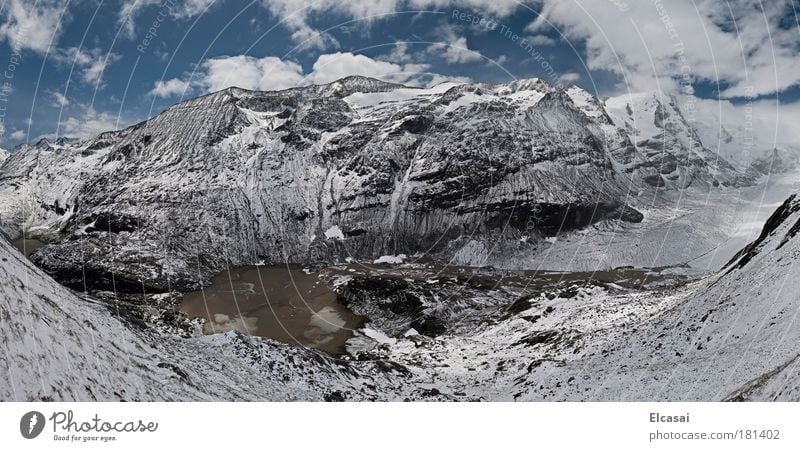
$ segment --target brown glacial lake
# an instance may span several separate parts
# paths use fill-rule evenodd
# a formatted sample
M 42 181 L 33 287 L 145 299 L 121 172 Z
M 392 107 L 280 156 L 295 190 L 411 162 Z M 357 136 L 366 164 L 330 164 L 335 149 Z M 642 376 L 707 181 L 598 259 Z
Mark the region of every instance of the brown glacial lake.
M 18 250 L 24 254 L 27 259 L 33 252 L 38 249 L 45 246 L 47 244 L 38 240 L 21 238 L 22 239 L 15 240 L 13 244 Z
M 211 285 L 200 291 L 189 293 L 182 300 L 181 309 L 190 316 L 207 318 L 204 333 L 210 334 L 236 330 L 244 334 L 261 336 L 288 343 L 311 347 L 335 354 L 344 353 L 346 341 L 353 336 L 353 330 L 363 326 L 364 319 L 354 314 L 338 303 L 334 292 L 314 273 L 308 274 L 298 267 L 276 266 L 237 267 L 216 275 L 211 281 Z

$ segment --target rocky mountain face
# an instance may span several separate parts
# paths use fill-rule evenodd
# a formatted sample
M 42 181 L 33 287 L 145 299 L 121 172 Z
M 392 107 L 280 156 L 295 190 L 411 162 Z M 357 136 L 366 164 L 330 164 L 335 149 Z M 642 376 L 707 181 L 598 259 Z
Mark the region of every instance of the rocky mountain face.
M 10 153 L 7 150 L 0 148 L 0 165 L 7 159 Z
M 333 83 L 274 92 L 256 92 L 232 88 L 180 103 L 145 122 L 84 141 L 45 141 L 18 149 L 0 168 L 0 226 L 12 238 L 26 234 L 50 242 L 32 256 L 35 262 L 68 286 L 85 289 L 161 292 L 191 288 L 226 266 L 259 262 L 330 262 L 348 257 L 371 258 L 386 254 L 423 254 L 435 259 L 475 262 L 471 254 L 476 245 L 481 248 L 478 264 L 502 265 L 507 253 L 530 254 L 548 237 L 602 223 L 639 223 L 648 205 L 636 200 L 643 193 L 685 189 L 710 190 L 740 184 L 746 177 L 702 146 L 674 103 L 654 98 L 600 101 L 578 87 L 558 90 L 539 80 L 523 80 L 503 85 L 445 84 L 429 89 L 410 88 L 361 77 L 349 77 Z

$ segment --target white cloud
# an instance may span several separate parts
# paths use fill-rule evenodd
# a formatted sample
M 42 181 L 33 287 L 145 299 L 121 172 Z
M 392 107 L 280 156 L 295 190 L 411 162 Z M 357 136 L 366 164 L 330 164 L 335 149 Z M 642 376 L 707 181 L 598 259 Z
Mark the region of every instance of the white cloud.
M 313 23 L 313 18 L 322 14 L 338 16 L 344 21 L 356 19 L 357 24 L 368 25 L 395 12 L 414 10 L 441 10 L 447 12 L 455 8 L 461 8 L 472 13 L 483 13 L 498 17 L 506 17 L 520 7 L 521 2 L 517 0 L 319 0 L 261 0 L 261 5 L 281 21 L 281 25 L 290 32 L 292 40 L 301 49 L 325 49 L 339 46 L 338 42 L 329 34 L 317 28 Z M 134 33 L 134 23 L 143 9 L 161 4 L 161 0 L 126 0 L 118 15 L 118 23 L 126 28 L 131 37 Z M 173 6 L 167 10 L 168 14 L 178 19 L 193 17 L 203 12 L 215 0 L 176 0 Z
M 558 85 L 568 85 L 576 82 L 581 78 L 580 74 L 573 72 L 567 72 L 569 73 L 564 73 L 559 76 L 558 81 Z
M 53 106 L 58 107 L 63 107 L 61 108 L 68 106 L 70 103 L 69 99 L 63 94 L 59 92 L 52 92 L 52 94 L 54 102 Z
M 390 62 L 400 63 L 411 62 L 413 61 L 414 57 L 409 51 L 409 47 L 408 43 L 404 42 L 397 42 L 390 53 L 386 55 L 383 59 Z
M 113 53 L 109 53 L 105 55 L 96 57 L 87 65 L 83 69 L 82 75 L 83 79 L 86 83 L 99 85 L 102 81 L 103 75 L 108 65 L 120 59 L 119 55 Z
M 135 33 L 135 24 L 138 14 L 144 9 L 151 6 L 160 4 L 160 0 L 126 0 L 122 5 L 119 12 L 117 18 L 118 25 L 124 28 L 128 36 L 132 37 Z
M 542 13 L 530 28 L 549 32 L 552 23 L 569 38 L 585 43 L 587 65 L 592 69 L 609 70 L 627 78 L 628 85 L 620 88 L 635 91 L 659 88 L 669 91 L 679 91 L 680 85 L 700 80 L 729 84 L 721 94 L 726 97 L 768 94 L 785 89 L 800 82 L 800 60 L 797 56 L 797 27 L 778 27 L 780 19 L 791 13 L 790 1 L 763 2 L 759 0 L 710 0 L 655 2 L 627 2 L 625 10 L 618 9 L 608 0 L 577 0 L 573 1 L 539 0 L 543 7 Z
M 64 136 L 84 138 L 93 137 L 103 132 L 118 129 L 120 124 L 116 117 L 104 112 L 97 113 L 93 108 L 88 108 L 82 117 L 76 117 L 72 116 L 59 122 L 59 127 L 60 135 Z
M 276 57 L 270 57 L 256 58 L 251 56 L 237 55 L 238 56 L 221 57 L 210 59 L 203 63 L 199 83 L 206 91 L 216 91 L 232 86 L 248 89 L 263 90 L 277 90 L 297 86 L 304 83 L 303 70 L 299 64 L 291 61 L 284 61 Z
M 134 36 L 135 32 L 135 23 L 137 18 L 145 8 L 161 5 L 161 17 L 169 16 L 178 19 L 186 19 L 194 17 L 202 13 L 212 6 L 215 2 L 222 3 L 222 0 L 178 0 L 168 3 L 161 0 L 126 0 L 122 5 L 118 13 L 117 18 L 118 25 L 123 27 L 130 37 Z
M 294 42 L 302 48 L 326 49 L 330 46 L 338 46 L 338 42 L 333 37 L 318 30 L 311 24 L 309 18 L 321 13 L 335 13 L 346 19 L 355 19 L 367 25 L 397 11 L 436 9 L 448 12 L 454 8 L 463 8 L 471 12 L 480 12 L 498 17 L 505 17 L 520 7 L 520 1 L 514 0 L 351 0 L 347 1 L 335 0 L 262 0 L 262 4 L 274 15 L 280 19 L 285 27 L 289 29 Z
M 453 64 L 467 63 L 477 61 L 482 59 L 481 55 L 477 52 L 469 49 L 466 38 L 462 36 L 457 36 L 453 27 L 445 27 L 442 31 L 442 42 L 437 43 L 430 46 L 429 51 L 442 57 L 447 62 Z
M 317 84 L 328 83 L 350 75 L 359 75 L 376 78 L 386 81 L 401 83 L 413 82 L 415 78 L 427 72 L 429 66 L 424 64 L 399 64 L 376 60 L 366 56 L 347 52 L 336 52 L 338 53 L 321 55 L 314 64 L 311 72 L 307 78 L 311 83 Z
M 11 47 L 19 50 L 26 49 L 41 53 L 45 52 L 50 46 L 51 42 L 55 42 L 61 32 L 60 21 L 66 17 L 61 15 L 64 7 L 64 0 L 9 0 L 5 3 L 1 14 L 4 21 L 0 27 L 0 39 L 5 39 Z
M 151 95 L 166 98 L 176 95 L 182 95 L 190 91 L 191 87 L 189 82 L 175 78 L 165 81 L 160 80 L 156 82 L 154 87 L 150 92 Z
M 453 64 L 473 62 L 481 59 L 481 55 L 478 53 L 468 48 L 466 38 L 464 37 L 458 37 L 446 43 L 438 43 L 431 46 L 431 49 L 435 52 L 439 52 L 446 62 Z
M 26 132 L 22 130 L 14 130 L 9 136 L 11 139 L 16 140 L 21 140 L 25 138 L 26 136 Z
M 293 41 L 302 48 L 323 49 L 329 46 L 337 46 L 338 44 L 334 38 L 314 28 L 309 22 L 309 17 L 324 12 L 335 13 L 347 18 L 358 19 L 368 24 L 384 15 L 395 11 L 401 0 L 351 0 L 347 1 L 335 0 L 262 0 L 263 5 L 274 15 L 280 19 L 283 25 L 290 30 Z
M 243 55 L 219 57 L 211 59 L 202 64 L 198 73 L 187 79 L 174 79 L 161 84 L 157 83 L 151 93 L 158 95 L 176 92 L 180 88 L 187 87 L 207 92 L 213 92 L 233 86 L 255 90 L 277 90 L 306 85 L 328 83 L 350 75 L 360 75 L 412 86 L 432 85 L 448 80 L 468 81 L 463 77 L 449 77 L 429 72 L 429 65 L 425 64 L 405 63 L 401 64 L 374 59 L 363 55 L 346 52 L 338 52 L 319 56 L 307 74 L 299 63 L 272 57 L 257 58 Z
M 535 35 L 524 38 L 527 42 L 535 46 L 551 46 L 556 44 L 556 40 L 548 36 L 539 34 L 540 35 Z
M 526 3 L 526 0 L 409 0 L 407 3 L 410 8 L 433 8 L 443 10 L 457 8 L 463 8 L 472 12 L 480 12 L 499 17 L 504 17 L 509 15 L 518 9 L 522 4 Z
M 778 104 L 773 100 L 766 100 L 735 104 L 727 100 L 699 99 L 694 97 L 680 96 L 681 106 L 687 112 L 688 118 L 699 131 L 701 140 L 705 146 L 721 153 L 724 157 L 736 162 L 747 162 L 753 158 L 763 155 L 763 151 L 776 147 L 783 148 L 800 149 L 800 129 L 796 125 L 800 116 L 800 102 Z
M 193 17 L 201 13 L 214 4 L 218 0 L 186 0 L 183 2 L 178 4 L 179 7 L 171 9 L 171 11 L 176 18 L 186 18 Z
M 82 81 L 88 84 L 101 85 L 104 72 L 107 67 L 121 58 L 121 55 L 114 53 L 106 53 L 98 48 L 87 50 L 80 49 L 76 47 L 71 47 L 66 49 L 60 49 L 53 54 L 53 58 L 62 65 L 72 66 L 73 65 L 79 69 Z

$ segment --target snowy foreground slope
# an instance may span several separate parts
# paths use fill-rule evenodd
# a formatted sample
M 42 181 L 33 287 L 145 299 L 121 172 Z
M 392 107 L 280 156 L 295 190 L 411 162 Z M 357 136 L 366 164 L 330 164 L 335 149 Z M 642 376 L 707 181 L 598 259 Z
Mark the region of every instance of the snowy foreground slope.
M 579 284 L 522 296 L 476 326 L 470 323 L 463 330 L 432 340 L 401 340 L 391 346 L 387 356 L 410 367 L 427 368 L 415 374 L 417 382 L 444 394 L 498 400 L 800 400 L 800 328 L 796 327 L 800 308 L 797 294 L 800 269 L 796 266 L 800 245 L 800 199 L 793 195 L 772 214 L 758 239 L 741 251 L 720 273 L 688 284 L 653 290 L 630 290 L 614 284 Z M 484 295 L 483 304 L 492 297 Z
M 356 367 L 312 352 L 266 340 L 248 338 L 232 333 L 186 339 L 160 334 L 119 307 L 71 291 L 58 284 L 34 266 L 4 240 L 0 238 L 0 380 L 0 400 L 9 401 L 47 400 L 58 401 L 122 400 L 135 401 L 208 400 L 321 400 L 338 390 L 357 388 L 368 399 L 371 391 L 363 385 L 374 385 L 393 376 L 369 361 Z
M 430 281 L 426 268 L 405 267 L 402 279 L 331 275 L 349 308 L 371 318 L 367 328 L 351 344 L 353 360 L 335 360 L 314 352 L 232 332 L 212 336 L 184 338 L 161 334 L 116 306 L 68 291 L 32 265 L 0 239 L 0 309 L 3 362 L 0 366 L 1 400 L 198 400 L 243 399 L 372 400 L 800 400 L 800 375 L 797 282 L 800 271 L 795 265 L 800 248 L 800 201 L 793 196 L 771 216 L 759 238 L 740 252 L 721 273 L 686 285 L 668 279 L 640 289 L 609 283 L 560 280 L 534 286 L 496 283 L 488 273 Z

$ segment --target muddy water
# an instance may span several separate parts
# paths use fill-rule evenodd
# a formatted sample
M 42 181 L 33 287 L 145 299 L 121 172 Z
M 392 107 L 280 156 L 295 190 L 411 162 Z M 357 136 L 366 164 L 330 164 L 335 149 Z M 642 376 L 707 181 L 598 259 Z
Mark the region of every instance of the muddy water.
M 242 333 L 262 336 L 288 343 L 312 347 L 336 354 L 344 353 L 346 341 L 353 336 L 352 330 L 362 327 L 364 320 L 336 302 L 336 294 L 315 274 L 308 274 L 299 268 L 288 268 L 284 266 L 234 268 L 215 276 L 211 281 L 211 285 L 200 291 L 187 294 L 182 300 L 182 310 L 190 316 L 207 318 L 204 333 L 219 333 L 235 329 Z
M 33 239 L 27 239 L 23 238 L 14 241 L 14 246 L 28 258 L 34 251 L 46 245 L 46 243 Z

